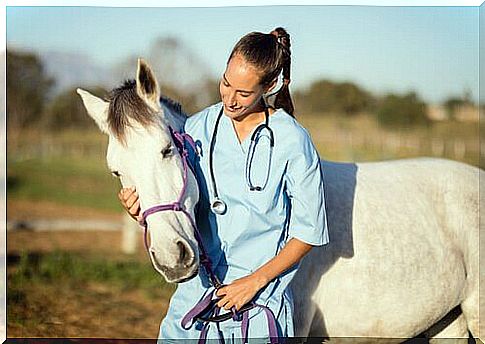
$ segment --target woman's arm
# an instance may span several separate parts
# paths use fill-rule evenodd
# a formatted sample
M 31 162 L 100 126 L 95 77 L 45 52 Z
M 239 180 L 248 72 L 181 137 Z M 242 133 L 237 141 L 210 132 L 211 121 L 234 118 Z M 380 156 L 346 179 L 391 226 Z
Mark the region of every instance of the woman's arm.
M 219 289 L 216 294 L 218 296 L 223 296 L 217 304 L 219 307 L 223 307 L 227 310 L 234 306 L 238 310 L 245 304 L 252 300 L 259 290 L 266 286 L 272 280 L 300 261 L 311 249 L 313 246 L 295 238 L 291 238 L 278 254 L 251 274 L 242 278 L 235 280 L 230 284 Z

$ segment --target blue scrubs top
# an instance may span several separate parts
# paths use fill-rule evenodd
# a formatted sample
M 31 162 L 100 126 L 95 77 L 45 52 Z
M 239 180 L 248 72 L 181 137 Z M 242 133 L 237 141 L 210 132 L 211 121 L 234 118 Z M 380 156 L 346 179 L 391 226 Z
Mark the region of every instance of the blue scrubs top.
M 197 221 L 204 245 L 212 262 L 215 271 L 222 283 L 226 284 L 252 273 L 276 255 L 291 237 L 315 246 L 323 245 L 329 242 L 323 184 L 323 175 L 318 154 L 307 131 L 292 117 L 282 109 L 277 109 L 269 118 L 269 126 L 274 134 L 274 146 L 271 154 L 267 129 L 261 131 L 255 147 L 250 172 L 252 185 L 264 186 L 263 191 L 250 191 L 246 178 L 246 162 L 251 142 L 252 132 L 240 143 L 230 118 L 222 114 L 219 124 L 213 155 L 214 173 L 219 196 L 228 206 L 224 215 L 216 215 L 210 211 L 210 201 L 214 198 L 209 169 L 209 152 L 211 138 L 222 103 L 218 103 L 188 118 L 184 130 L 192 136 L 198 147 L 199 154 L 194 158 L 196 174 L 200 190 L 200 198 L 197 209 Z M 201 324 L 196 322 L 189 330 L 182 329 L 180 322 L 183 316 L 212 289 L 205 271 L 201 268 L 198 275 L 189 281 L 179 284 L 171 299 L 169 308 L 160 328 L 159 343 L 170 343 L 170 339 L 199 339 Z M 280 337 L 293 337 L 293 299 L 288 286 L 299 265 L 295 265 L 272 281 L 256 295 L 255 302 L 269 307 L 277 319 Z M 266 316 L 260 308 L 250 309 L 248 337 L 266 339 L 268 335 Z M 225 338 L 234 341 L 241 337 L 240 322 L 230 319 L 219 324 Z M 207 338 L 219 338 L 215 324 L 211 324 Z

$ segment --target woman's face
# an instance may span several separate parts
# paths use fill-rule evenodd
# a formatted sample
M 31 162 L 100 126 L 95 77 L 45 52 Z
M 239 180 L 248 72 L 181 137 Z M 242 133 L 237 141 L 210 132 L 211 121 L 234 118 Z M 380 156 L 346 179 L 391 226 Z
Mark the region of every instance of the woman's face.
M 260 79 L 260 74 L 255 67 L 248 63 L 241 55 L 236 55 L 231 58 L 221 79 L 220 84 L 220 93 L 224 108 L 224 113 L 229 117 L 236 120 L 243 120 L 249 114 L 257 110 L 263 93 L 268 91 L 259 83 Z

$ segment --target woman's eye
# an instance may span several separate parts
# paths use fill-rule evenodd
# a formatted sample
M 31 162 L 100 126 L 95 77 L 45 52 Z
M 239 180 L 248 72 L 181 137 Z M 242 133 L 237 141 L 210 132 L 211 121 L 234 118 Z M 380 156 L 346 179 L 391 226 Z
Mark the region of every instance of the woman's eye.
M 112 175 L 118 178 L 121 177 L 120 173 L 117 171 L 112 171 L 112 173 L 111 171 Z
M 241 97 L 246 98 L 250 96 L 249 94 L 241 94 L 240 93 Z

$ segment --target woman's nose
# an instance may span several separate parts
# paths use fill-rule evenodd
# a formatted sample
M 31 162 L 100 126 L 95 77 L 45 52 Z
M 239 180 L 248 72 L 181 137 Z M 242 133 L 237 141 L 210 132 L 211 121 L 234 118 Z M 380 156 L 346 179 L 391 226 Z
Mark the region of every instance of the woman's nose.
M 227 104 L 230 105 L 235 105 L 236 103 L 236 94 L 231 92 L 231 93 L 228 94 L 227 100 Z

